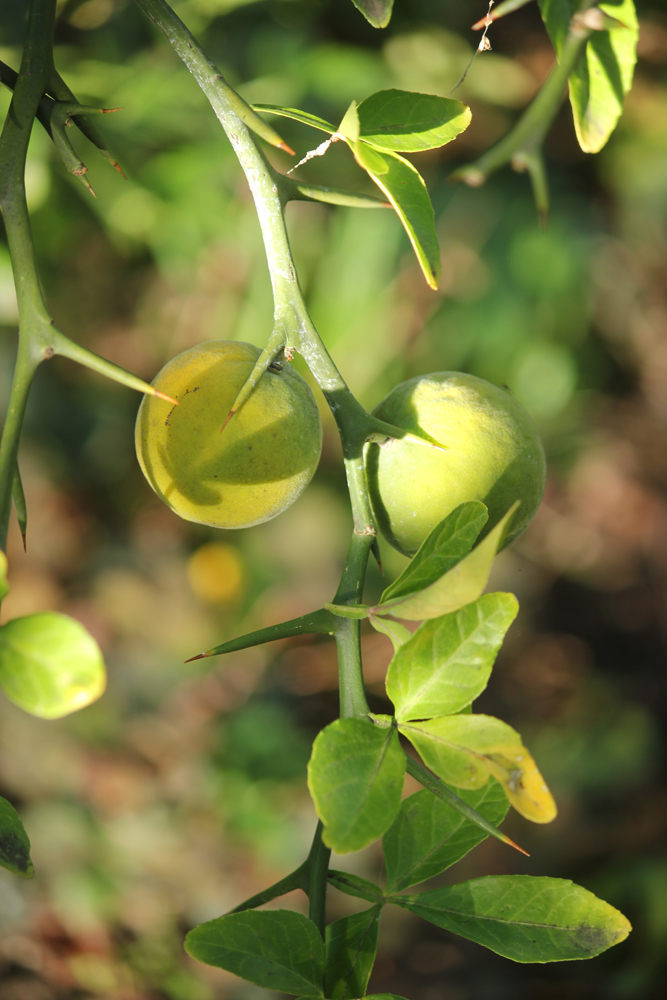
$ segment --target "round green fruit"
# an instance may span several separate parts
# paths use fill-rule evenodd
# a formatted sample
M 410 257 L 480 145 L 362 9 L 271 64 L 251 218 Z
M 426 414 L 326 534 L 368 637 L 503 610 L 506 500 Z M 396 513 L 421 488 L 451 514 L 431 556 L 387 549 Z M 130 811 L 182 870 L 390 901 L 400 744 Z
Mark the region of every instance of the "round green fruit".
M 261 352 L 253 344 L 213 340 L 198 345 L 176 356 L 161 370 L 152 383 L 155 388 L 178 401 L 178 407 L 155 396 L 145 396 L 138 413 L 135 437 L 138 460 L 146 477 L 158 496 L 182 518 L 206 525 L 231 529 L 249 527 L 273 518 L 294 502 L 308 485 L 318 465 L 322 443 L 322 428 L 318 408 L 308 384 L 288 363 L 271 367 L 263 374 L 253 392 L 227 425 L 221 430 L 238 393 L 249 376 Z
M 512 519 L 505 545 L 520 535 L 536 512 L 544 492 L 546 468 L 542 444 L 531 418 L 509 393 L 482 379 L 458 372 L 441 372 L 414 378 L 396 386 L 373 412 L 376 417 L 417 434 L 424 432 L 447 449 L 443 450 L 393 438 L 382 446 L 373 443 L 367 448 L 366 467 L 372 508 L 381 532 L 394 547 L 411 557 L 434 527 L 461 503 L 477 499 L 488 507 L 489 517 L 484 533 L 490 531 L 517 499 L 522 503 Z

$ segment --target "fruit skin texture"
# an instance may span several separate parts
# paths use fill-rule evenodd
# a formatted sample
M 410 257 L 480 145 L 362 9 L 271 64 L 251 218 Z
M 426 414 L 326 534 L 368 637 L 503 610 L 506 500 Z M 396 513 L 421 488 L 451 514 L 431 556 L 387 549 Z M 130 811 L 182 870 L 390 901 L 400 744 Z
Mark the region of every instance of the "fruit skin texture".
M 476 376 L 455 372 L 440 372 L 414 378 L 396 386 L 373 412 L 376 417 L 415 433 L 423 432 L 447 447 L 445 451 L 395 439 L 382 446 L 371 444 L 366 451 L 366 469 L 372 507 L 379 527 L 386 539 L 403 554 L 413 556 L 430 531 L 459 504 L 476 499 L 486 504 L 490 515 L 483 534 L 491 530 L 517 498 L 522 502 L 511 522 L 505 546 L 523 531 L 538 509 L 544 490 L 546 469 L 543 447 L 531 418 L 509 393 Z
M 273 518 L 294 502 L 308 485 L 318 465 L 322 443 L 322 429 L 318 406 L 306 381 L 285 362 L 280 371 L 269 368 L 241 408 L 221 431 L 235 398 L 251 372 L 261 351 L 250 343 L 209 340 L 183 352 L 167 363 L 152 382 L 154 387 L 179 401 L 177 406 L 153 396 L 145 396 L 138 412 L 135 434 L 137 456 L 143 472 L 158 496 L 182 518 L 206 525 L 230 529 L 250 527 Z

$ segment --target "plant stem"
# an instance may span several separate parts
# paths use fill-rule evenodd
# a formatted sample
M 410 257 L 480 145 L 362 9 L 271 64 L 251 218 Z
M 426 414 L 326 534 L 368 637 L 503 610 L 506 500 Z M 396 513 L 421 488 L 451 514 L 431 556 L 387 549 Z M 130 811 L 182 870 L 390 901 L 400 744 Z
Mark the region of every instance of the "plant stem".
M 37 273 L 24 185 L 25 162 L 32 125 L 48 80 L 53 40 L 56 0 L 33 0 L 30 6 L 25 44 L 19 74 L 0 138 L 0 206 L 3 215 L 16 286 L 19 314 L 19 344 L 15 372 L 0 447 L 0 548 L 5 549 L 11 505 L 11 494 L 16 465 L 20 432 L 30 384 L 36 368 L 47 354 L 47 340 L 51 325 L 42 294 Z
M 369 416 L 350 391 L 326 349 L 310 317 L 297 279 L 284 218 L 284 205 L 293 195 L 294 184 L 285 181 L 271 167 L 230 100 L 230 88 L 221 85 L 221 76 L 180 20 L 163 0 L 136 0 L 162 32 L 193 75 L 208 99 L 230 141 L 247 179 L 255 204 L 265 246 L 274 297 L 274 330 L 249 380 L 250 384 L 234 403 L 229 419 L 236 411 L 277 352 L 284 347 L 287 355 L 295 348 L 303 356 L 324 394 L 335 418 L 342 442 L 353 515 L 354 531 L 340 584 L 334 602 L 340 604 L 357 604 L 361 601 L 368 557 L 376 537 L 363 464 L 363 446 L 371 433 L 392 430 Z M 340 684 L 340 713 L 342 717 L 364 717 L 369 712 L 364 691 L 360 646 L 360 621 L 340 618 L 334 626 L 338 651 Z M 321 841 L 321 821 L 316 831 L 308 861 L 308 890 L 311 918 L 324 934 L 328 863 L 330 852 Z

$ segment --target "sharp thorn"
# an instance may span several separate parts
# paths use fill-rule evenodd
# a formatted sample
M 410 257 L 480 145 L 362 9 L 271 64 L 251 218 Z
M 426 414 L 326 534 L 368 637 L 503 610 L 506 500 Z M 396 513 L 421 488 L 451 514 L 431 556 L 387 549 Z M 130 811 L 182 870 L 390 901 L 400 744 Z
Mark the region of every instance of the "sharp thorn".
M 512 847 L 527 857 L 531 857 L 530 856 L 529 852 L 528 852 L 517 844 L 510 838 L 506 835 L 503 834 L 503 840 L 507 845 Z
M 295 151 L 290 148 L 283 140 L 278 145 L 278 147 L 292 156 L 296 155 Z
M 105 114 L 112 113 L 125 109 L 122 107 L 118 107 L 116 108 L 112 108 L 108 109 L 104 108 L 99 109 L 101 114 Z
M 24 553 L 27 553 L 26 534 L 25 532 L 21 532 L 22 541 L 23 543 Z
M 224 430 L 231 419 L 237 411 L 233 409 L 231 410 L 230 410 L 221 428 L 220 432 L 224 431 Z
M 192 662 L 205 657 L 209 656 L 209 655 L 208 651 L 204 653 L 198 654 L 184 661 L 186 663 Z
M 384 572 L 382 563 L 381 558 L 379 546 L 378 542 L 376 537 L 373 543 L 371 550 L 375 558 L 381 573 L 384 577 Z
M 118 172 L 122 175 L 124 179 L 127 179 L 127 177 L 122 169 L 118 163 L 119 162 L 115 162 L 112 164 L 114 168 L 118 170 Z
M 179 401 L 170 396 L 155 389 L 151 389 L 151 394 L 160 398 L 177 406 L 179 405 Z

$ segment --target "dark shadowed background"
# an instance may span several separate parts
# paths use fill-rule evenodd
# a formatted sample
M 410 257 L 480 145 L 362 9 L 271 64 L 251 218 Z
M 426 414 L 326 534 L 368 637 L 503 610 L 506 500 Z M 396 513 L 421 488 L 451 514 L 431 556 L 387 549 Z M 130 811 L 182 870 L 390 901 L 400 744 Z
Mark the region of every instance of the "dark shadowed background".
M 447 183 L 451 169 L 474 158 L 507 130 L 550 70 L 554 57 L 534 3 L 492 28 L 493 51 L 478 58 L 458 94 L 474 109 L 472 127 L 450 146 L 414 157 L 432 192 L 442 250 L 443 280 L 438 293 L 428 289 L 393 213 L 292 204 L 287 215 L 302 283 L 321 335 L 354 392 L 371 408 L 400 380 L 429 371 L 460 369 L 510 387 L 540 426 L 550 462 L 545 503 L 526 534 L 497 560 L 492 587 L 516 592 L 522 607 L 478 708 L 507 720 L 521 732 L 558 799 L 559 817 L 548 827 L 534 827 L 513 813 L 504 829 L 531 852 L 530 860 L 488 840 L 444 877 L 451 882 L 483 874 L 517 872 L 571 878 L 623 909 L 636 928 L 626 942 L 592 962 L 522 967 L 392 908 L 382 919 L 379 959 L 368 992 L 390 991 L 417 1000 L 644 1000 L 663 995 L 667 949 L 667 793 L 664 783 L 667 605 L 667 14 L 661 0 L 641 1 L 640 62 L 620 127 L 600 156 L 582 154 L 565 104 L 547 144 L 553 202 L 550 229 L 539 231 L 527 179 L 505 170 L 477 191 Z M 182 661 L 224 639 L 315 608 L 333 595 L 351 526 L 337 435 L 326 411 L 324 456 L 314 482 L 297 503 L 276 520 L 244 532 L 218 532 L 180 521 L 152 494 L 134 458 L 133 427 L 139 396 L 60 359 L 39 368 L 20 452 L 29 510 L 28 555 L 12 526 L 10 592 L 2 618 L 57 608 L 81 620 L 101 642 L 109 667 L 109 689 L 97 704 L 60 722 L 41 722 L 0 700 L 0 791 L 19 808 L 32 841 L 37 877 L 28 883 L 0 871 L 0 1000 L 258 1000 L 267 993 L 185 957 L 182 934 L 281 877 L 305 855 L 316 822 L 305 784 L 305 766 L 314 734 L 337 715 L 336 660 L 330 642 L 293 640 L 191 665 Z M 245 181 L 218 123 L 194 81 L 139 10 L 125 0 L 64 0 L 57 35 L 57 66 L 81 101 L 124 109 L 101 123 L 127 181 L 73 130 L 98 200 L 62 167 L 43 130 L 33 135 L 26 178 L 42 277 L 54 319 L 63 332 L 148 380 L 175 354 L 206 339 L 240 339 L 263 345 L 271 328 L 272 305 L 260 234 Z M 399 0 L 389 29 L 374 31 L 348 0 L 187 0 L 174 6 L 230 80 L 249 101 L 297 106 L 338 122 L 350 102 L 387 86 L 448 95 L 478 41 L 469 24 L 486 13 L 485 0 Z M 16 341 L 16 309 L 7 250 L 0 242 L 0 398 L 6 404 Z M 301 169 L 302 178 L 367 191 L 368 181 L 341 144 Z M 363 642 L 372 709 L 384 712 L 383 677 L 391 653 L 388 639 L 370 631 Z M 26 2 L 2 0 L 0 57 L 18 69 Z M 382 877 L 379 847 L 334 861 L 374 880 Z M 298 123 L 280 120 L 280 132 L 302 157 L 322 136 Z M 331 890 L 330 917 L 350 912 L 356 901 Z M 397 574 L 403 558 L 383 547 L 387 577 Z M 287 170 L 289 157 L 268 149 L 272 162 Z M 368 595 L 383 587 L 374 567 Z

